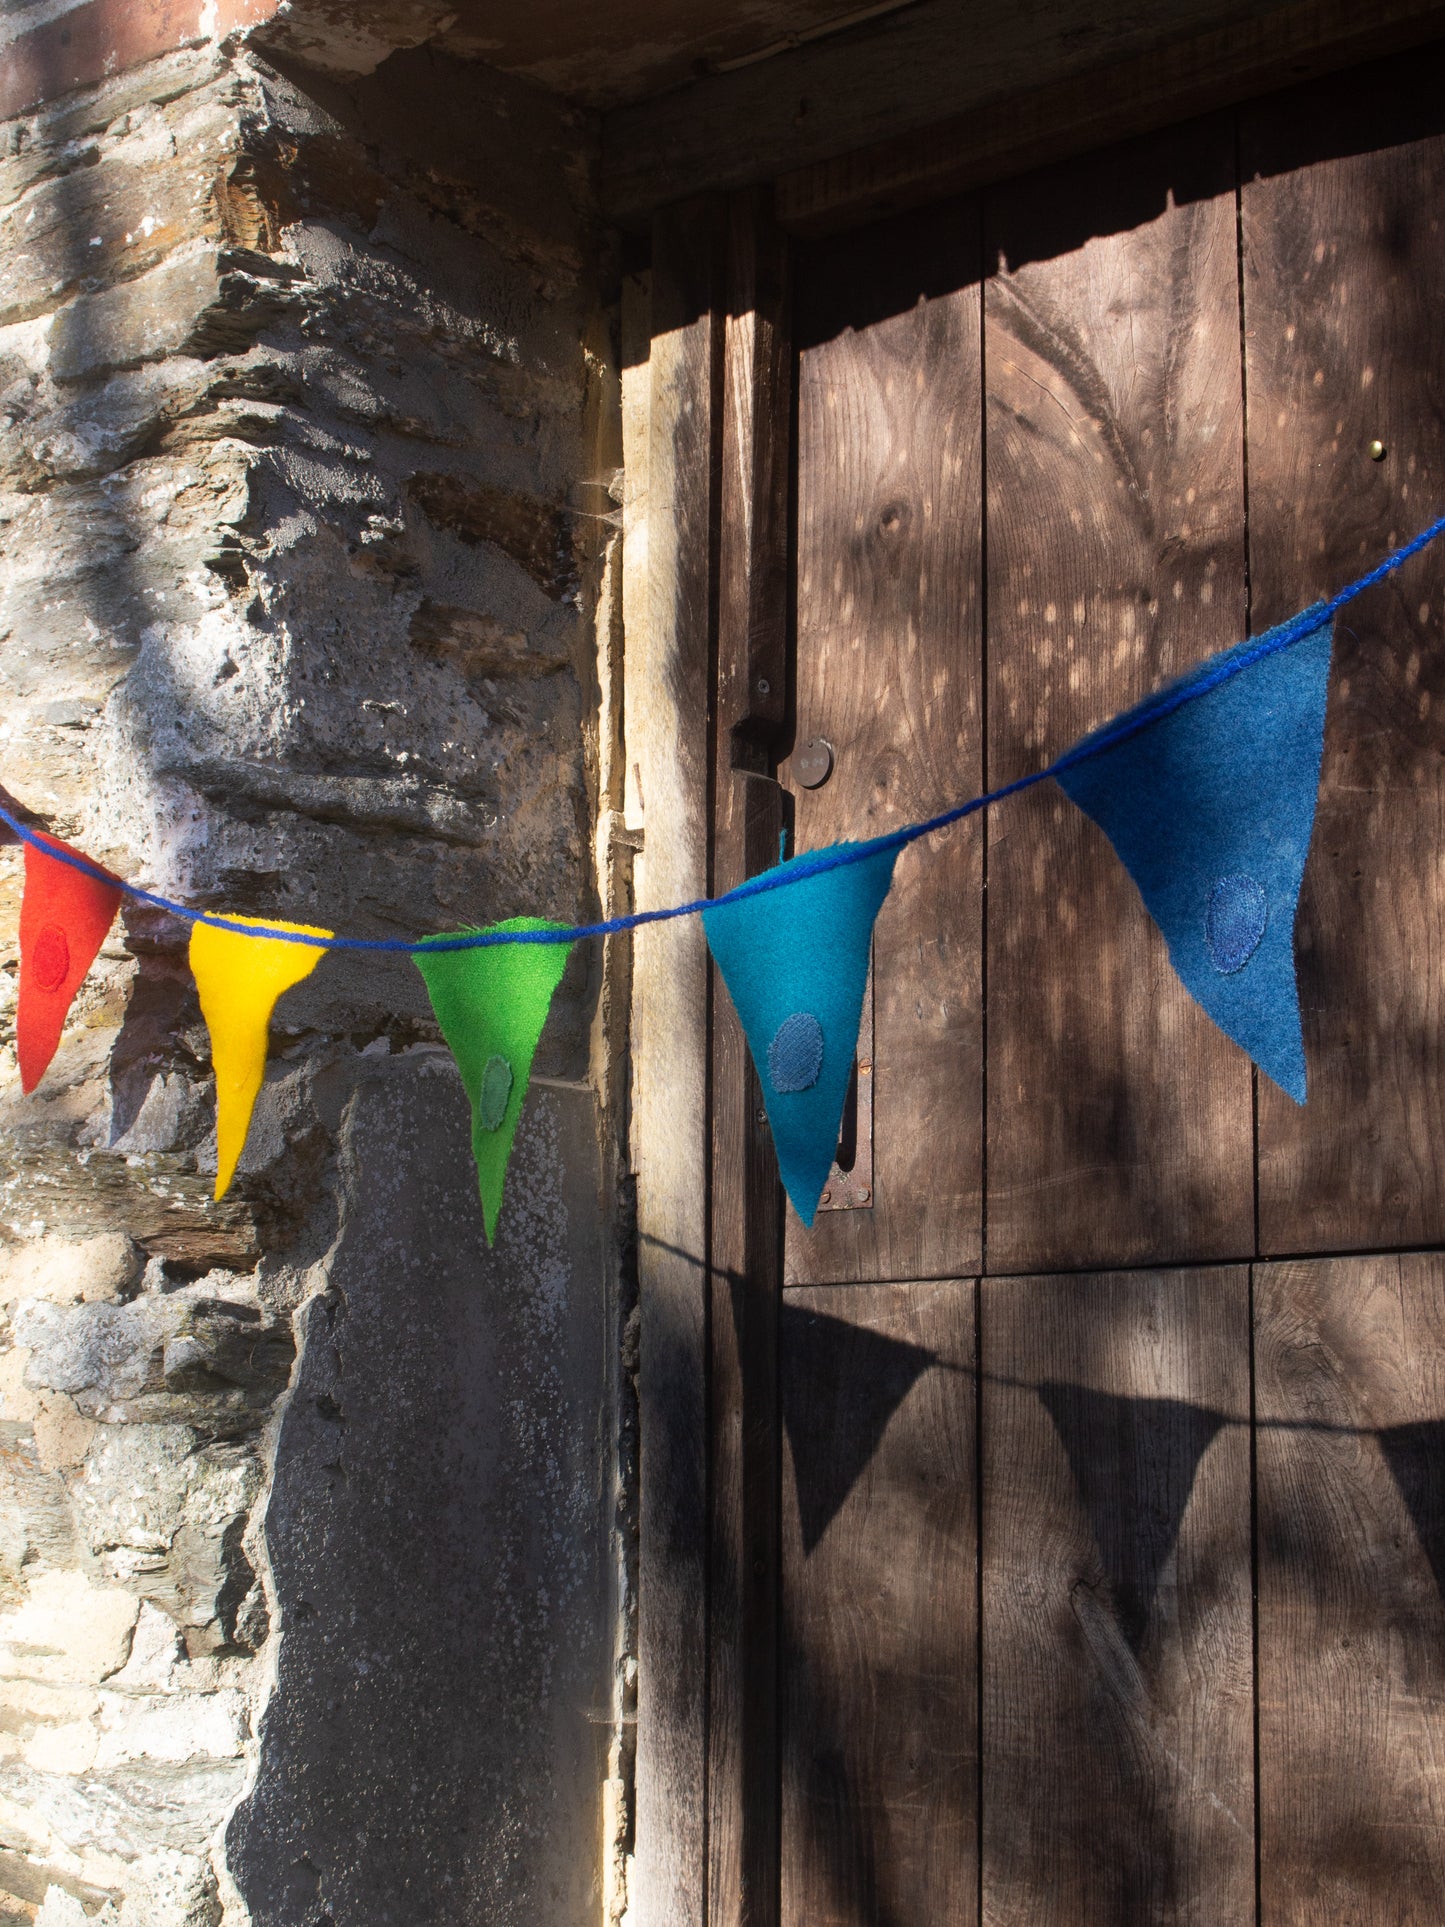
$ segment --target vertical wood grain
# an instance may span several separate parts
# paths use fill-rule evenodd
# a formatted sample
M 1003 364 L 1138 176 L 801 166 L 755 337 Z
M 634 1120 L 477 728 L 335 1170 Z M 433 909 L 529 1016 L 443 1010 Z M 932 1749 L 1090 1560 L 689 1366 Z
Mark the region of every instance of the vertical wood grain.
M 988 201 L 986 310 L 989 734 L 988 782 L 995 786 L 1034 770 L 1165 679 L 1244 634 L 1242 440 L 1232 124 L 1194 125 L 995 192 Z M 1012 800 L 988 821 L 988 1270 L 1004 1272 L 1090 1264 L 1237 1256 L 1253 1250 L 1252 1114 L 1249 1061 L 1212 1026 L 1172 973 L 1165 945 L 1103 835 L 1051 785 Z
M 1243 1268 L 985 1280 L 980 1317 L 983 1477 L 983 1919 L 993 1927 L 1077 1927 L 1096 1922 L 1234 1927 L 1254 1920 L 1250 1491 L 1247 1274 Z
M 1260 1785 L 1263 1919 L 1286 1927 L 1332 1919 L 1367 1927 L 1439 1920 L 1445 1891 L 1445 1294 L 1445 1260 L 1434 1254 L 1307 1261 L 1259 1267 L 1256 1273 L 1258 1448 Z
M 876 835 L 940 810 L 981 783 L 981 566 L 978 237 L 976 204 L 967 203 L 826 247 L 800 260 L 796 744 L 821 735 L 834 746 L 836 770 L 822 789 L 795 789 L 797 850 Z M 981 1191 L 981 841 L 978 826 L 966 823 L 903 852 L 874 934 L 874 1202 L 871 1209 L 820 1213 L 810 1231 L 788 1211 L 786 1278 L 797 1283 L 958 1275 L 979 1265 Z
M 782 1371 L 788 1437 L 784 1484 L 783 1922 L 791 1927 L 970 1927 L 977 1921 L 976 1775 L 977 1771 L 974 1288 L 970 1281 L 811 1289 L 786 1294 Z
M 710 1378 L 711 1528 L 708 1802 L 709 1921 L 712 1927 L 776 1927 L 778 1895 L 777 1671 L 779 1517 L 778 1303 L 781 1283 L 780 1186 L 758 1080 L 725 987 L 715 975 L 713 990 Z M 781 794 L 769 771 L 786 695 L 787 521 L 791 386 L 786 243 L 771 225 L 763 196 L 735 195 L 730 205 L 722 411 L 720 565 L 714 759 L 713 890 L 720 893 L 777 862 Z
M 1242 114 L 1243 215 L 1254 627 L 1262 628 L 1347 582 L 1445 508 L 1445 137 L 1445 57 L 1439 48 Z M 1296 931 L 1310 1093 L 1304 1110 L 1260 1080 L 1260 1227 L 1266 1253 L 1401 1245 L 1445 1238 L 1445 906 L 1439 883 L 1445 850 L 1445 592 L 1437 549 L 1346 610 L 1335 629 L 1335 665 L 1318 814 Z M 1368 458 L 1376 436 L 1389 450 L 1383 463 Z
M 640 1539 L 637 1812 L 633 1906 L 643 1927 L 701 1927 L 705 1919 L 707 1396 L 708 961 L 700 922 L 686 919 L 655 926 L 637 947 L 634 971 L 634 1135 L 638 1184 L 640 1329 Z M 704 894 L 708 885 L 709 774 L 708 732 L 716 558 L 714 538 L 722 348 L 720 227 L 712 204 L 692 204 L 659 215 L 654 230 L 648 445 L 649 615 L 640 638 L 629 637 L 627 738 L 644 816 L 644 843 L 635 871 L 638 908 L 659 906 Z

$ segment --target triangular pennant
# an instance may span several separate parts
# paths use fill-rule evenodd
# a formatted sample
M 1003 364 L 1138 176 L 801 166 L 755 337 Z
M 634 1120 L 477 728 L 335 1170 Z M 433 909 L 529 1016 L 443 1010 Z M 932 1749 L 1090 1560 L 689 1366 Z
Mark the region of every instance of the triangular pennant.
M 32 1092 L 54 1057 L 71 1004 L 116 916 L 122 894 L 118 886 L 53 858 L 28 841 L 24 853 L 25 876 L 19 927 L 20 966 L 16 1024 L 18 1060 L 24 1092 Z M 59 840 L 34 831 L 51 847 L 90 862 Z
M 325 953 L 324 948 L 195 923 L 188 956 L 210 1036 L 217 1092 L 217 1172 L 214 1196 L 219 1200 L 228 1191 L 246 1140 L 254 1104 L 264 1078 L 270 1018 L 280 994 L 309 976 Z M 333 931 L 274 919 L 228 916 L 227 921 L 324 938 L 333 937 Z
M 1121 1630 L 1136 1658 L 1141 1651 L 1161 1574 L 1175 1544 L 1202 1457 L 1226 1421 L 1223 1413 L 1175 1399 L 1124 1396 L 1100 1392 L 1077 1384 L 1046 1381 L 1037 1388 L 1065 1449 L 1109 1584 Z
M 472 1142 L 488 1244 L 494 1243 L 506 1174 L 534 1055 L 555 992 L 574 945 L 560 942 L 510 944 L 451 951 L 414 951 L 413 959 L 424 978 L 437 1021 L 459 1068 L 473 1116 Z M 469 934 L 558 929 L 566 926 L 520 916 Z
M 702 913 L 707 939 L 746 1034 L 763 1093 L 784 1186 L 799 1217 L 810 1226 L 832 1164 L 857 1043 L 873 925 L 889 889 L 897 853 L 894 847 L 844 844 L 793 859 L 763 874 L 768 879 L 798 874 L 800 881 L 713 905 Z M 869 852 L 851 863 L 810 874 L 819 857 L 855 851 Z
M 1306 615 L 1285 626 L 1300 638 L 1221 678 L 1232 661 L 1257 650 L 1280 630 L 1225 650 L 1081 742 L 1079 749 L 1138 723 L 1120 742 L 1067 766 L 1056 778 L 1067 795 L 1105 831 L 1167 943 L 1174 969 L 1203 1009 L 1290 1097 L 1303 1104 L 1307 1085 L 1294 961 L 1294 923 L 1316 807 L 1332 639 L 1328 621 L 1309 630 Z
M 782 1367 L 781 1376 L 782 1412 L 791 1453 L 804 1552 L 810 1555 L 869 1464 L 891 1420 L 921 1375 L 940 1360 L 934 1351 L 822 1312 L 801 1309 L 784 1301 L 781 1310 Z

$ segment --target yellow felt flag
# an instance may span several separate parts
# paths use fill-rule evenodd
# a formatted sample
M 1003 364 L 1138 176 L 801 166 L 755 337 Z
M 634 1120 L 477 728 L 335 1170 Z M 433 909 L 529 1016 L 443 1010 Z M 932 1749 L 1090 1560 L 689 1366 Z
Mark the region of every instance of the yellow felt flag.
M 211 1042 L 217 1092 L 218 1164 L 214 1196 L 219 1200 L 228 1190 L 246 1140 L 254 1104 L 263 1082 L 270 1016 L 281 993 L 307 977 L 325 953 L 320 947 L 246 935 L 197 922 L 192 929 L 189 956 Z M 270 927 L 325 938 L 335 935 L 332 931 L 270 919 Z M 258 919 L 237 916 L 226 920 L 253 925 Z

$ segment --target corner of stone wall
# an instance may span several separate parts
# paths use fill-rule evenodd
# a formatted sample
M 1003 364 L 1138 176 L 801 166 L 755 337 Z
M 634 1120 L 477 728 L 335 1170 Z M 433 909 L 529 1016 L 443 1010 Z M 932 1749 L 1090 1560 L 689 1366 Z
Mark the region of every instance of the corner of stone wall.
M 20 1092 L 12 1039 L 21 856 L 0 857 L 0 1911 L 52 1927 L 87 1919 L 145 1927 L 361 1927 L 595 1920 L 626 1848 L 629 1612 L 624 1138 L 625 944 L 578 947 L 542 1044 L 495 1251 L 482 1238 L 463 1095 L 408 960 L 333 955 L 279 1006 L 267 1081 L 236 1191 L 217 1206 L 210 1056 L 176 920 L 130 906 L 82 991 L 53 1068 L 33 1096 Z M 629 852 L 622 812 L 616 370 L 608 279 L 589 200 L 591 129 L 541 93 L 415 49 L 346 87 L 312 80 L 239 41 L 175 53 L 0 127 L 0 781 L 32 819 L 156 890 L 197 903 L 396 937 L 528 911 L 583 919 L 626 902 Z

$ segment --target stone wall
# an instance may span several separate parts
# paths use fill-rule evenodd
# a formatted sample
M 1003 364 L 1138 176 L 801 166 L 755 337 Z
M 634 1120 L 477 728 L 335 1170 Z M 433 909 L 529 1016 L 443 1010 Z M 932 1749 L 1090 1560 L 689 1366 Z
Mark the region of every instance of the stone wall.
M 615 960 L 580 946 L 543 1039 L 495 1252 L 483 1240 L 460 1087 L 409 961 L 333 954 L 278 1007 L 268 1077 L 237 1187 L 216 1206 L 213 1081 L 179 921 L 130 905 L 90 975 L 51 1073 L 28 1099 L 14 1069 L 13 1013 L 21 855 L 0 859 L 0 1920 L 158 1927 L 364 1927 L 592 1921 L 603 1913 L 602 1807 L 625 1845 L 626 1611 L 616 1546 Z M 0 781 L 33 819 L 158 891 L 202 905 L 405 937 L 520 912 L 586 918 L 625 880 L 606 839 L 620 795 L 614 665 L 616 381 L 590 197 L 591 129 L 538 91 L 418 49 L 342 92 L 278 70 L 239 40 L 176 51 L 0 129 Z

